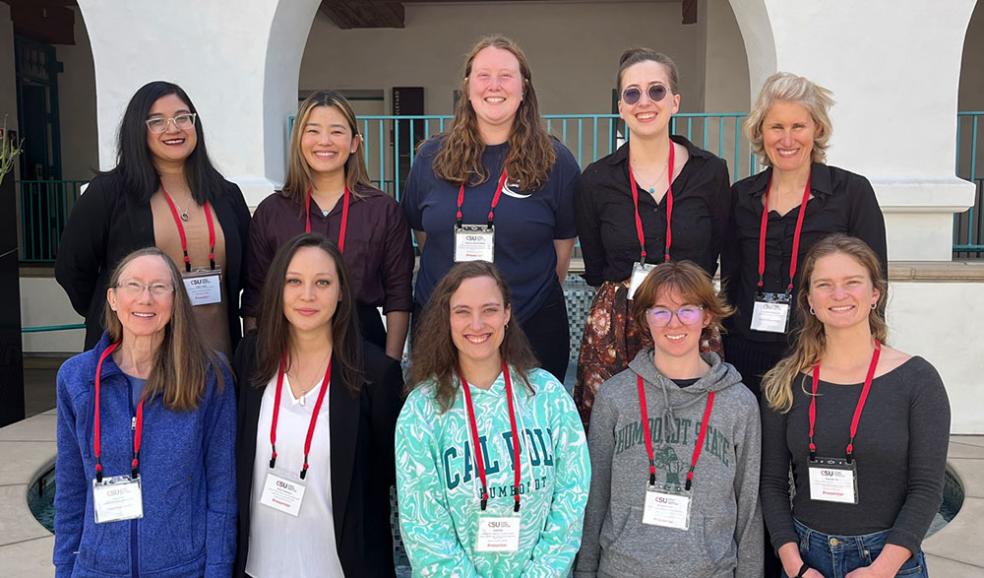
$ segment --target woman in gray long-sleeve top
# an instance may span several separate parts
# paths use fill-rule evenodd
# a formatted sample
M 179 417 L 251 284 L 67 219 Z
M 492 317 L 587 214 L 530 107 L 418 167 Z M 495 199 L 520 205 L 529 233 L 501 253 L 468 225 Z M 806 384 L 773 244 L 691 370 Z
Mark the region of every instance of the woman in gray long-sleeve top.
M 762 522 L 758 504 L 760 432 L 759 414 L 754 395 L 743 385 L 740 374 L 714 352 L 700 353 L 700 343 L 731 311 L 715 293 L 709 275 L 690 260 L 658 264 L 637 290 L 630 312 L 634 323 L 653 341 L 624 370 L 602 384 L 595 401 L 588 438 L 592 477 L 581 549 L 575 569 L 576 578 L 612 577 L 627 578 L 761 578 L 763 561 Z
M 803 285 L 798 298 L 802 329 L 792 354 L 780 362 L 764 379 L 761 501 L 766 523 L 786 575 L 803 578 L 928 576 L 920 544 L 941 502 L 948 441 L 950 411 L 945 389 L 936 370 L 926 361 L 883 345 L 887 330 L 879 305 L 887 295 L 878 255 L 861 240 L 838 234 L 817 242 L 803 263 Z M 797 491 L 790 508 L 788 474 L 791 462 Z

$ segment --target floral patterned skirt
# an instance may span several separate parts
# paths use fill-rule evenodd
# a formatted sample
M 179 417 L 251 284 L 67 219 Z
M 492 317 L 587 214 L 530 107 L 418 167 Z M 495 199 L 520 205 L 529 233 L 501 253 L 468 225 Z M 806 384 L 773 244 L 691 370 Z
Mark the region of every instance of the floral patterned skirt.
M 574 397 L 584 428 L 588 429 L 593 402 L 602 383 L 627 368 L 632 359 L 643 349 L 652 346 L 652 340 L 648 332 L 642 333 L 631 316 L 628 295 L 629 279 L 622 282 L 604 282 L 597 292 L 586 320 L 578 361 Z M 700 348 L 702 352 L 713 351 L 723 356 L 720 336 L 716 331 L 702 338 Z

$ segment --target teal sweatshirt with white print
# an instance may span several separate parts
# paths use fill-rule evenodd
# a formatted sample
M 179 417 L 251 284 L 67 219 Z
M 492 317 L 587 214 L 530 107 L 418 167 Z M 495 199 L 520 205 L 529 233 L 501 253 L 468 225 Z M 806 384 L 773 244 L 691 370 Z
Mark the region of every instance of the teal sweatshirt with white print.
M 451 409 L 441 414 L 433 383 L 425 383 L 414 390 L 408 397 L 396 425 L 397 484 L 401 534 L 415 577 L 548 577 L 567 576 L 580 545 L 583 517 L 590 485 L 590 463 L 584 431 L 570 395 L 550 373 L 538 368 L 529 373 L 532 394 L 515 371 L 510 371 L 521 452 L 521 529 L 517 553 L 475 552 L 482 490 L 475 463 L 465 401 L 460 386 Z M 504 379 L 501 373 L 488 390 L 470 387 L 488 486 L 487 515 L 512 515 L 513 507 L 514 478 L 511 428 Z

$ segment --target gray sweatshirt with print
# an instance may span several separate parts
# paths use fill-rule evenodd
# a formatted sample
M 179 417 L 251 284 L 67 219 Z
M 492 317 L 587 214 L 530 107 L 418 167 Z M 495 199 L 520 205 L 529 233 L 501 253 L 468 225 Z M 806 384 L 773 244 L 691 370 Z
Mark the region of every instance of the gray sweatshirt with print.
M 653 349 L 641 351 L 625 370 L 603 383 L 594 403 L 588 438 L 592 477 L 581 548 L 574 571 L 575 578 L 602 577 L 637 578 L 761 578 L 763 570 L 763 525 L 758 501 L 761 430 L 758 405 L 753 394 L 742 384 L 739 372 L 714 353 L 701 354 L 712 369 L 695 383 L 683 389 L 658 372 L 653 363 Z M 649 462 L 644 441 L 636 375 L 643 376 L 656 468 L 656 486 L 683 492 L 709 391 L 716 392 L 702 451 L 692 479 L 690 525 L 688 531 L 642 524 L 646 487 L 649 481 Z

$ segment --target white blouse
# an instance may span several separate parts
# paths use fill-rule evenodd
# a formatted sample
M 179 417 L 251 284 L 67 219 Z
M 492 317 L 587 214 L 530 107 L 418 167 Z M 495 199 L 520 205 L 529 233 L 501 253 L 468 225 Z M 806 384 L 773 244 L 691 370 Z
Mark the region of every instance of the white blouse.
M 330 463 L 329 392 L 324 400 L 318 416 L 309 456 L 309 466 L 304 483 L 306 488 L 298 517 L 293 516 L 260 503 L 271 455 L 270 432 L 277 382 L 276 374 L 265 388 L 258 421 L 251 500 L 250 531 L 246 573 L 254 578 L 307 577 L 344 577 L 337 551 L 333 519 Z M 321 378 L 316 386 L 300 398 L 295 398 L 285 375 L 278 421 L 276 475 L 297 481 L 303 464 L 303 448 L 314 406 L 321 387 Z

